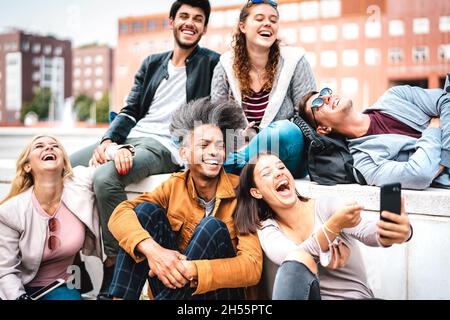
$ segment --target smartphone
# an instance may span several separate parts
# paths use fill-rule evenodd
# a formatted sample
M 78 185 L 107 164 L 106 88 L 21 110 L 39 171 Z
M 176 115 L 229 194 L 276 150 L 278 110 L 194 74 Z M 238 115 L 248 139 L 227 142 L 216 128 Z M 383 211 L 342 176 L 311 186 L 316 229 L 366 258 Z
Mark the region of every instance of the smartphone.
M 393 183 L 391 184 L 386 184 L 381 186 L 380 191 L 380 219 L 384 221 L 391 221 L 388 219 L 386 219 L 381 216 L 381 211 L 387 211 L 398 214 L 400 215 L 401 211 L 401 183 Z
M 66 283 L 67 282 L 63 279 L 58 279 L 56 280 L 50 284 L 42 288 L 30 295 L 30 298 L 33 300 L 37 300 L 41 298 L 48 293 Z

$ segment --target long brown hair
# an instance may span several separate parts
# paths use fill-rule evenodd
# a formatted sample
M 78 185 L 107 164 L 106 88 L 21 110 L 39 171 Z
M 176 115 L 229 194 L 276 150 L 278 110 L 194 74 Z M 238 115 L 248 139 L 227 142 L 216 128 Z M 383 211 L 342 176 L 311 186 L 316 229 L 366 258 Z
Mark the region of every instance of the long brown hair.
M 248 162 L 242 170 L 240 174 L 240 182 L 237 190 L 237 206 L 234 215 L 234 221 L 238 232 L 242 234 L 255 233 L 261 226 L 261 222 L 268 219 L 274 219 L 276 215 L 274 211 L 270 207 L 264 199 L 257 199 L 252 196 L 249 189 L 256 187 L 254 177 L 254 172 L 257 161 L 261 157 L 273 154 L 267 151 L 266 152 L 262 152 Z M 297 195 L 300 201 L 307 202 L 309 199 L 300 195 L 296 189 Z
M 64 162 L 64 169 L 62 173 L 63 180 L 64 179 L 72 175 L 72 169 L 68 155 L 63 146 L 57 138 L 53 136 L 49 135 L 37 135 L 28 143 L 22 151 L 18 158 L 16 162 L 16 174 L 13 180 L 12 180 L 10 192 L 8 194 L 1 202 L 0 200 L 0 205 L 4 203 L 8 200 L 17 195 L 27 190 L 34 185 L 34 178 L 31 172 L 29 173 L 25 171 L 25 166 L 29 161 L 29 156 L 33 143 L 38 139 L 43 137 L 47 137 L 53 139 L 57 143 L 63 154 Z
M 246 37 L 244 33 L 240 30 L 239 24 L 245 22 L 250 13 L 250 8 L 255 5 L 260 5 L 249 2 L 241 10 L 237 27 L 233 36 L 232 48 L 234 53 L 233 70 L 239 83 L 242 95 L 251 95 L 252 91 L 251 86 L 251 81 L 249 73 L 251 68 L 250 60 L 248 55 Z M 277 39 L 271 47 L 269 53 L 269 58 L 265 70 L 267 77 L 267 81 L 263 87 L 263 91 L 271 91 L 277 74 L 280 55 L 280 49 L 279 45 L 280 41 Z M 277 8 L 275 6 L 274 9 L 278 12 Z M 264 2 L 260 4 L 266 3 Z

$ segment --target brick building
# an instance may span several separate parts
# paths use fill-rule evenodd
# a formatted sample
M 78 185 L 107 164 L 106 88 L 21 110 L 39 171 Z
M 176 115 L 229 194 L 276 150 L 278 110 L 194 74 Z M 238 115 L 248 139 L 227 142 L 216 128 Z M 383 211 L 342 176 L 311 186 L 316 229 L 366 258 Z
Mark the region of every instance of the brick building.
M 73 94 L 75 97 L 83 93 L 97 100 L 101 99 L 104 93 L 111 90 L 113 79 L 113 50 L 107 46 L 90 45 L 73 49 Z
M 57 119 L 62 116 L 64 99 L 72 95 L 71 77 L 72 71 L 72 61 L 71 42 L 57 39 L 51 36 L 44 36 L 29 34 L 19 30 L 15 30 L 0 35 L 0 124 L 18 124 L 20 117 L 20 113 L 23 103 L 31 100 L 39 88 L 48 88 L 52 91 L 55 108 L 55 113 L 49 117 Z
M 450 2 L 446 0 L 427 1 L 423 0 L 310 0 L 306 1 L 292 0 L 280 0 L 278 8 L 280 12 L 280 28 L 279 35 L 285 44 L 300 46 L 306 49 L 308 58 L 314 70 L 319 87 L 328 86 L 353 99 L 355 104 L 362 110 L 372 103 L 390 86 L 403 83 L 430 88 L 442 87 L 445 73 L 450 72 Z M 117 49 L 113 107 L 116 111 L 120 110 L 133 82 L 134 76 L 144 58 L 150 54 L 169 50 L 173 47 L 171 31 L 168 27 L 167 13 L 153 15 L 123 18 L 118 21 L 119 35 Z M 213 8 L 207 34 L 202 38 L 201 45 L 222 53 L 230 48 L 233 29 L 236 25 L 241 6 L 230 6 Z

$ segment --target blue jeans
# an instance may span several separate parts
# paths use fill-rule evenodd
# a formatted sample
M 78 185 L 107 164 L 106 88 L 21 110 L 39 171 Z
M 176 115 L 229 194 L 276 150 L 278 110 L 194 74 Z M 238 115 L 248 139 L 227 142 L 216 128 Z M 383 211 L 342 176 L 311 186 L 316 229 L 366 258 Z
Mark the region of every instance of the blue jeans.
M 190 299 L 201 300 L 211 299 L 218 300 L 244 299 L 244 288 L 225 288 L 193 296 L 196 289 L 190 287 L 189 283 L 182 288 L 172 289 L 167 288 L 157 277 L 148 278 L 149 268 L 147 260 L 138 263 L 121 248 L 117 257 L 114 274 L 109 293 L 113 296 L 128 300 L 138 300 L 147 277 L 155 300 L 186 300 Z M 206 260 L 235 257 L 236 255 L 227 227 L 221 220 L 208 216 L 198 224 L 184 253 L 188 260 Z M 172 230 L 164 209 L 157 204 L 149 203 L 143 203 L 135 208 L 135 212 L 143 228 L 149 232 L 153 239 L 163 247 L 167 249 L 179 251 L 176 234 Z
M 321 300 L 319 281 L 318 277 L 314 274 L 303 264 L 297 261 L 284 261 L 278 269 L 275 279 L 272 296 L 272 300 Z
M 242 169 L 250 160 L 261 152 L 268 151 L 279 156 L 279 157 L 294 176 L 296 178 L 301 178 L 305 177 L 307 173 L 304 152 L 304 136 L 300 129 L 293 123 L 288 120 L 280 120 L 272 123 L 256 135 L 242 151 L 229 153 L 225 162 L 224 167 L 227 173 L 239 174 Z
M 41 298 L 39 299 L 42 300 L 82 300 L 82 298 L 80 292 L 76 289 L 69 289 L 66 285 L 62 285 L 62 286 L 55 289 L 50 292 Z M 28 295 L 30 295 L 42 288 L 40 287 L 25 287 L 26 291 Z

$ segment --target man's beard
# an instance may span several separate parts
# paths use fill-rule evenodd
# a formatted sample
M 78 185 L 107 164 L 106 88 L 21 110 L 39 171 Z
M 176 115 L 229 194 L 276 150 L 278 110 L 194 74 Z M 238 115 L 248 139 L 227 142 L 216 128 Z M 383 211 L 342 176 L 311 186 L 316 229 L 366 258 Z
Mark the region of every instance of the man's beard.
M 174 30 L 174 37 L 177 44 L 180 48 L 186 50 L 194 48 L 200 42 L 201 38 L 201 36 L 199 36 L 197 40 L 192 43 L 184 43 L 179 39 L 178 34 L 176 30 Z M 178 30 L 180 34 L 181 34 L 181 30 Z

